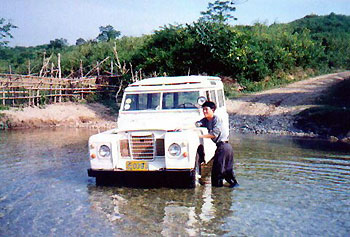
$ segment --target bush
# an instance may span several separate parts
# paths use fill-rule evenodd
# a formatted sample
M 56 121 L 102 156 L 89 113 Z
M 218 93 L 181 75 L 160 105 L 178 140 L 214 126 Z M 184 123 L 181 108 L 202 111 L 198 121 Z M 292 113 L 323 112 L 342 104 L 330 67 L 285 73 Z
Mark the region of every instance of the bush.
M 84 75 L 100 62 L 107 57 L 114 58 L 112 47 L 116 46 L 121 63 L 125 62 L 126 66 L 131 69 L 129 63 L 133 64 L 133 69 L 143 73 L 145 77 L 153 75 L 171 75 L 204 74 L 220 76 L 228 76 L 237 80 L 239 84 L 245 85 L 246 91 L 256 91 L 288 82 L 285 76 L 298 69 L 328 72 L 337 69 L 350 69 L 350 17 L 333 14 L 326 16 L 320 16 L 312 15 L 288 24 L 273 24 L 269 26 L 259 23 L 252 26 L 232 26 L 222 22 L 199 21 L 186 25 L 170 25 L 162 27 L 153 34 L 140 37 L 124 37 L 106 42 L 98 42 L 91 40 L 83 44 L 75 46 L 65 46 L 60 48 L 44 45 L 33 47 L 0 47 L 0 72 L 8 72 L 11 64 L 12 71 L 17 73 L 26 74 L 29 60 L 32 66 L 32 70 L 38 72 L 42 65 L 43 52 L 46 52 L 46 57 L 52 56 L 51 60 L 57 67 L 57 53 L 61 53 L 61 66 L 64 76 L 80 76 L 79 70 L 81 61 L 84 69 Z M 108 61 L 100 66 L 100 74 L 109 74 L 111 61 Z

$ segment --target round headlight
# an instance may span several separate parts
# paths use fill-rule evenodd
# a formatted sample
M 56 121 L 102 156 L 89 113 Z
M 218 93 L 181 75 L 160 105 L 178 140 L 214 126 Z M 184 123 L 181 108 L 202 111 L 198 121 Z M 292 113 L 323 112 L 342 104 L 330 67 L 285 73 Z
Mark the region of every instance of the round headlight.
M 179 144 L 175 143 L 174 143 L 170 145 L 168 151 L 170 155 L 175 156 L 179 156 L 181 153 L 181 148 Z
M 99 155 L 102 157 L 107 157 L 109 156 L 111 152 L 110 153 L 110 148 L 106 145 L 102 145 L 101 147 L 100 145 L 99 151 Z

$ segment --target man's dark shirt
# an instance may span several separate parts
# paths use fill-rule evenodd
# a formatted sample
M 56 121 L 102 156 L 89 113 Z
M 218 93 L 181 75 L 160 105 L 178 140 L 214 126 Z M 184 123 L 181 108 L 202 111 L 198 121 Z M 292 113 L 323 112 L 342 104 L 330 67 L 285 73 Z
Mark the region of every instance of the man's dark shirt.
M 214 115 L 213 119 L 209 121 L 207 118 L 204 118 L 199 121 L 200 123 L 200 127 L 205 127 L 208 129 L 208 133 L 214 136 L 215 137 L 211 140 L 215 143 L 228 141 L 229 132 L 223 125 L 222 121 L 215 115 Z

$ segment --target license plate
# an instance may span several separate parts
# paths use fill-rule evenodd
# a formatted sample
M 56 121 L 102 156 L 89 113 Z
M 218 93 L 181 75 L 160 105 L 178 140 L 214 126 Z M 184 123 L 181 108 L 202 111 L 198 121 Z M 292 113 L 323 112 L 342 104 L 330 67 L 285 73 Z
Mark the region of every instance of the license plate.
M 149 170 L 148 166 L 148 162 L 140 161 L 127 161 L 126 164 L 126 170 L 131 171 L 147 171 Z

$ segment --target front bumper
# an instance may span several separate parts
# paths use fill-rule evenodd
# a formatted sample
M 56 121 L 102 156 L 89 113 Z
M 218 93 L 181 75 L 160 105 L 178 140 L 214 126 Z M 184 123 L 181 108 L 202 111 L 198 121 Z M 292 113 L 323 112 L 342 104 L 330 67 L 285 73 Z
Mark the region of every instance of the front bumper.
M 97 170 L 89 168 L 87 171 L 89 177 L 97 177 L 107 175 L 107 176 L 114 175 L 120 175 L 124 174 L 131 175 L 141 174 L 146 175 L 146 174 L 151 175 L 156 175 L 170 173 L 185 174 L 190 172 L 194 170 L 192 169 L 166 169 L 159 171 L 130 171 L 120 170 L 116 171 L 112 170 Z
M 104 185 L 138 187 L 167 187 L 184 188 L 193 187 L 193 179 L 195 174 L 194 169 L 178 170 L 149 171 L 126 171 L 98 170 L 88 169 L 88 175 L 91 177 L 96 177 L 96 185 Z

